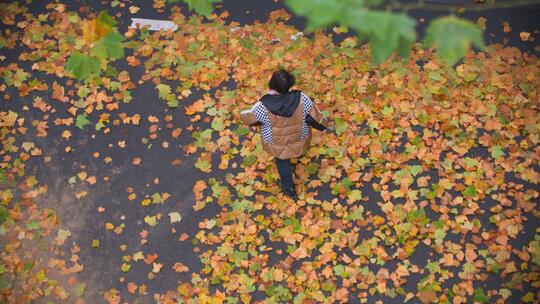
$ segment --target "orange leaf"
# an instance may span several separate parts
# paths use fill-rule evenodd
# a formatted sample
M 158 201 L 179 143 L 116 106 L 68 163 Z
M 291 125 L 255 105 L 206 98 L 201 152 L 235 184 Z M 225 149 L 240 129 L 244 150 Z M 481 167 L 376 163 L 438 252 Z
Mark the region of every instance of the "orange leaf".
M 188 272 L 189 270 L 189 268 L 182 263 L 177 262 L 177 263 L 174 264 L 172 268 L 178 273 Z
M 181 134 L 182 130 L 181 128 L 177 128 L 172 131 L 172 137 L 174 138 L 178 138 Z
M 157 260 L 158 256 L 157 254 L 148 254 L 145 259 L 145 263 L 147 264 L 151 264 L 155 261 Z
M 200 112 L 204 111 L 205 107 L 204 100 L 198 99 L 200 100 L 195 101 L 192 105 L 188 106 L 185 107 L 185 113 L 188 115 L 192 115 L 196 113 L 196 112 Z
M 127 286 L 127 288 L 128 292 L 132 294 L 135 293 L 138 287 L 135 283 L 131 282 L 129 282 Z
M 203 198 L 203 194 L 202 193 L 207 187 L 207 186 L 206 182 L 202 180 L 198 180 L 193 187 L 193 191 L 197 200 L 199 200 Z

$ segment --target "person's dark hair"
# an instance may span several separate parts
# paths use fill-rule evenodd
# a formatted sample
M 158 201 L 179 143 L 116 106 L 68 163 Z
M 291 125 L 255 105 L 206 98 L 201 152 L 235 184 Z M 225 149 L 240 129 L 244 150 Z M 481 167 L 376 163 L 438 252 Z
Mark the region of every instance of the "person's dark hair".
M 268 85 L 271 90 L 274 90 L 282 94 L 287 93 L 291 87 L 295 84 L 295 79 L 293 75 L 287 71 L 283 69 L 282 69 L 275 71 L 272 75 L 271 80 L 270 78 Z

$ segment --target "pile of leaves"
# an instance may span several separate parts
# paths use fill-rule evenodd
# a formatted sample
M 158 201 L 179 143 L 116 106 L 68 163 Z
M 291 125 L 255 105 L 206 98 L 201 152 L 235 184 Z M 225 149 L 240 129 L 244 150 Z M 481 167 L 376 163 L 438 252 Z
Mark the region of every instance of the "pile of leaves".
M 540 66 L 536 57 L 494 44 L 481 53 L 468 53 L 462 63 L 452 68 L 440 62 L 432 52 L 414 44 L 409 60 L 390 60 L 377 67 L 371 65 L 370 53 L 352 37 L 335 44 L 331 36 L 318 32 L 308 37 L 284 23 L 291 17 L 283 11 L 272 12 L 267 22 L 241 26 L 223 21 L 227 14 L 211 15 L 208 23 L 175 10 L 170 18 L 179 26 L 177 31 L 151 33 L 144 29 L 131 29 L 123 34 L 129 53 L 115 62 L 135 68 L 143 66 L 145 71 L 134 80 L 130 69 L 119 71 L 111 64 L 90 81 L 79 82 L 65 69 L 85 35 L 73 25 L 84 19 L 61 4 L 50 4 L 47 16 L 32 16 L 16 5 L 6 7 L 17 16 L 25 16 L 17 31 L 3 31 L 0 45 L 11 49 L 20 39 L 29 49 L 15 61 L 0 66 L 5 82 L 0 88 L 6 100 L 11 98 L 7 92 L 16 89 L 21 97 L 34 93 L 34 111 L 43 111 L 42 119 L 24 120 L 29 111 L 22 110 L 2 112 L 2 177 L 2 205 L 9 214 L 2 230 L 15 235 L 25 220 L 13 214 L 19 207 L 9 195 L 17 187 L 37 185 L 18 170 L 25 158 L 40 156 L 35 145 L 22 143 L 28 127 L 36 137 L 47 137 L 48 126 L 62 128 L 61 137 L 68 141 L 76 128 L 108 134 L 118 128 L 138 126 L 142 116 L 122 112 L 137 84 L 152 83 L 163 107 L 171 110 L 164 120 L 170 122 L 179 111 L 190 117 L 191 127 L 183 131 L 171 128 L 173 139 L 188 131 L 192 140 L 181 149 L 207 177 L 194 182 L 193 216 L 206 208 L 217 207 L 218 214 L 200 220 L 197 233 L 191 237 L 203 268 L 196 272 L 181 263 L 171 265 L 177 273 L 192 272 L 190 281 L 179 282 L 178 289 L 163 293 L 153 291 L 157 302 L 252 302 L 262 298 L 271 303 L 346 302 L 354 298 L 366 302 L 397 297 L 401 301 L 452 303 L 509 301 L 516 298 L 528 303 L 538 301 L 539 274 L 538 193 Z M 335 124 L 335 131 L 316 134 L 311 148 L 296 163 L 295 177 L 301 199 L 293 201 L 281 196 L 272 159 L 261 150 L 259 131 L 240 125 L 239 114 L 264 95 L 269 74 L 281 66 L 295 73 L 298 87 L 306 92 Z M 154 254 L 126 251 L 119 274 L 130 271 L 133 261 L 144 260 L 157 274 L 163 266 Z M 129 282 L 122 291 L 112 288 L 103 293 L 108 302 L 117 303 L 128 294 L 147 295 L 147 286 Z M 169 224 L 156 214 L 145 213 L 144 220 L 148 230 Z M 169 193 L 157 193 L 139 202 L 143 206 L 166 203 Z M 159 119 L 149 115 L 149 141 L 157 137 Z M 22 262 L 4 259 L 3 265 L 13 265 L 1 276 L 12 275 Z M 74 173 L 73 181 L 95 183 L 97 177 Z M 46 73 L 58 79 L 51 84 L 43 83 L 34 75 Z M 3 296 L 13 297 L 12 287 L 2 283 Z M 179 222 L 183 217 L 178 213 L 170 213 L 170 223 Z M 60 241 L 67 237 L 65 230 L 54 225 Z M 195 90 L 203 93 L 201 99 L 189 100 Z M 140 233 L 141 245 L 146 242 L 147 229 Z M 119 234 L 123 227 L 105 226 Z M 133 158 L 133 167 L 141 164 L 141 159 Z M 130 189 L 128 200 L 138 200 Z M 218 172 L 226 172 L 225 178 L 216 178 Z M 29 294 L 33 300 L 44 293 Z M 499 284 L 486 284 L 497 277 Z M 52 114 L 56 108 L 68 110 Z M 5 25 L 13 20 L 3 17 Z M 102 158 L 106 165 L 113 159 Z M 93 250 L 87 246 L 76 250 Z

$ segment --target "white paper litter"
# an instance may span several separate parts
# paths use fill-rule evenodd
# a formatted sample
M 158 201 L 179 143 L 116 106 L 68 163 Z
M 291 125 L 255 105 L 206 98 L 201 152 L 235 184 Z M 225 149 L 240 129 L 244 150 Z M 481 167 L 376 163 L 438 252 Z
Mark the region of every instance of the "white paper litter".
M 297 32 L 297 33 L 290 36 L 290 39 L 295 41 L 296 40 L 305 33 L 301 32 Z
M 133 23 L 129 26 L 132 28 L 138 28 L 136 27 L 142 28 L 145 26 L 149 26 L 148 30 L 152 31 L 167 30 L 171 29 L 176 32 L 178 26 L 171 21 L 167 20 L 146 19 L 144 18 L 131 18 L 132 22 Z

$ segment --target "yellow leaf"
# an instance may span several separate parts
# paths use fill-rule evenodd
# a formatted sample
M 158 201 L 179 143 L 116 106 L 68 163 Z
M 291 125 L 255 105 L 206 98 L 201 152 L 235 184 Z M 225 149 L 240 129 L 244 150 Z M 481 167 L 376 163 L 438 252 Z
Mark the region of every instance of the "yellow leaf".
M 96 19 L 91 19 L 93 20 L 83 20 L 82 23 L 83 36 L 83 40 L 88 44 L 96 40 L 97 35 L 96 34 Z
M 129 8 L 129 12 L 132 14 L 136 14 L 140 9 L 140 7 L 134 6 L 130 6 Z
M 131 266 L 130 264 L 124 263 L 121 266 L 121 271 L 124 272 L 128 272 L 130 270 Z
M 10 127 L 14 126 L 15 123 L 18 116 L 19 115 L 15 112 L 11 111 L 7 112 L 0 112 L 0 127 Z
M 157 224 L 157 220 L 156 216 L 147 216 L 144 218 L 144 222 L 151 226 L 156 226 Z
M 152 272 L 156 273 L 160 272 L 160 271 L 162 268 L 164 264 L 162 263 L 153 263 L 153 267 Z
M 144 260 L 144 255 L 142 251 L 138 251 L 140 252 L 136 252 L 133 256 L 133 260 L 137 261 L 140 260 Z

